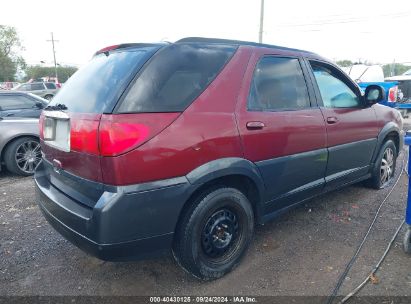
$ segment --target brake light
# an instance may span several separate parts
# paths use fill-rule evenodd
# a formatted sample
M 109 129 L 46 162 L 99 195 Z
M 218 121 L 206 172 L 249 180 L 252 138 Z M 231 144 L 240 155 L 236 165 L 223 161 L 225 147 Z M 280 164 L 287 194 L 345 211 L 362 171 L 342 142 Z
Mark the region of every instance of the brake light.
M 388 102 L 396 102 L 397 98 L 398 88 L 398 86 L 395 86 L 389 89 L 388 99 Z
M 130 114 L 119 114 L 115 115 L 109 114 L 91 114 L 71 113 L 69 125 L 70 133 L 68 138 L 70 142 L 69 151 L 73 151 L 102 156 L 116 156 L 127 152 L 141 145 L 159 133 L 178 117 L 180 113 L 152 113 Z M 45 119 L 43 115 L 40 118 L 40 137 L 44 140 L 44 127 Z
M 74 151 L 81 152 L 98 155 L 99 154 L 98 141 L 98 134 L 99 120 L 71 119 L 70 124 L 70 149 Z
M 117 49 L 120 45 L 110 45 L 112 46 L 108 46 L 104 48 L 103 48 L 95 53 L 95 55 L 101 54 L 102 53 L 109 52 L 109 51 Z
M 141 113 L 139 114 L 128 114 L 106 115 L 102 115 L 99 128 L 99 150 L 101 156 L 116 156 L 127 152 L 141 145 L 156 135 L 169 125 L 173 121 L 177 118 L 180 113 Z

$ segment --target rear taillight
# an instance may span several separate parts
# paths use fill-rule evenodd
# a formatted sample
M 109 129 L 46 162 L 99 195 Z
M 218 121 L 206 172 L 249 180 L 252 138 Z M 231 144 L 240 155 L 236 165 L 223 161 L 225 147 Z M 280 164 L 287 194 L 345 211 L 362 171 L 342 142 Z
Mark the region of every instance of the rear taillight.
M 398 87 L 399 86 L 395 86 L 389 89 L 388 99 L 388 102 L 395 102 L 397 101 Z
M 94 120 L 76 119 L 72 118 L 70 122 L 70 149 L 75 151 L 99 155 L 98 140 L 98 134 L 99 120 Z
M 99 131 L 100 147 L 100 154 L 103 156 L 115 156 L 128 151 L 133 148 L 144 142 L 148 138 L 150 134 L 150 130 L 146 125 L 133 123 L 120 123 L 108 121 L 102 121 Z
M 139 114 L 129 114 L 107 115 L 102 115 L 99 130 L 99 145 L 100 155 L 105 156 L 116 156 L 127 152 L 141 145 L 159 133 L 178 117 L 179 113 L 143 113 Z
M 116 156 L 127 152 L 141 145 L 159 133 L 176 119 L 180 113 L 157 113 L 123 114 L 114 115 L 102 114 L 79 114 L 70 114 L 70 122 L 69 151 L 73 151 L 96 155 L 107 156 Z M 40 118 L 40 137 L 44 140 L 44 127 L 45 119 L 43 115 Z M 61 131 L 57 129 L 57 134 Z

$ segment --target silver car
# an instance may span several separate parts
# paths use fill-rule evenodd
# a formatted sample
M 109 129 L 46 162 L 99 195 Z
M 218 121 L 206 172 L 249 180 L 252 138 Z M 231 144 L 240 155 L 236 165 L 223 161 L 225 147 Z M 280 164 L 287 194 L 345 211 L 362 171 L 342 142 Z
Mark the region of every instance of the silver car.
M 55 96 L 59 88 L 58 87 L 55 83 L 51 82 L 34 82 L 30 83 L 25 83 L 18 86 L 11 90 L 28 92 L 39 96 L 45 99 L 50 100 Z
M 0 118 L 0 171 L 1 169 L 1 165 L 5 165 L 9 171 L 16 174 L 25 176 L 32 175 L 36 167 L 41 162 L 41 153 L 39 141 L 39 120 L 32 118 L 9 118 Z

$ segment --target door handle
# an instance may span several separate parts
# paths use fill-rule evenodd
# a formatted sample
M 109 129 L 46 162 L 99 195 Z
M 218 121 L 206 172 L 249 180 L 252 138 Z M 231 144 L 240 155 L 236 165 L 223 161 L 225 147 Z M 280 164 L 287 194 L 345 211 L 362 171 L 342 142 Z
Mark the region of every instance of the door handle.
M 338 118 L 336 117 L 327 117 L 327 123 L 330 124 L 334 124 L 338 122 Z
M 249 123 L 248 121 L 246 125 L 247 129 L 251 130 L 255 130 L 262 129 L 266 126 L 265 125 L 263 122 L 257 121 L 250 121 Z

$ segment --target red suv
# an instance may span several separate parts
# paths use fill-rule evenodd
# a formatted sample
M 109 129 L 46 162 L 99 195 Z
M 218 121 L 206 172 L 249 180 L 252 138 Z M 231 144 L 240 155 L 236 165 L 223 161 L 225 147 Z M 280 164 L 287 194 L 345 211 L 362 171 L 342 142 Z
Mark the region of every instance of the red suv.
M 398 111 L 375 103 L 384 98 L 384 90 L 378 86 L 368 86 L 364 93 L 335 65 L 313 53 L 276 46 L 237 41 L 200 38 L 187 38 L 171 44 L 127 44 L 108 47 L 96 53 L 90 63 L 73 75 L 41 115 L 40 126 L 43 160 L 35 174 L 38 203 L 49 223 L 65 237 L 84 250 L 104 260 L 123 260 L 146 257 L 172 251 L 178 263 L 197 278 L 210 279 L 221 277 L 238 264 L 252 238 L 254 225 L 264 223 L 292 207 L 319 194 L 366 179 L 375 188 L 383 188 L 392 178 L 398 153 L 402 147 L 402 119 Z

